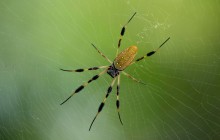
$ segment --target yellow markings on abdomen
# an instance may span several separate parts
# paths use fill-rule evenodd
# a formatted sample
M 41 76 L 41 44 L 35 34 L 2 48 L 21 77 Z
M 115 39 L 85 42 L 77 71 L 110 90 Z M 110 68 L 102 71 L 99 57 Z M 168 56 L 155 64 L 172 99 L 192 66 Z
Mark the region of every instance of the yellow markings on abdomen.
M 119 54 L 118 55 L 115 59 L 113 63 L 114 63 L 115 68 L 119 70 L 123 70 L 128 66 L 130 65 L 132 61 L 133 61 L 138 49 L 136 46 L 132 46 L 128 48 L 127 48 L 124 50 Z

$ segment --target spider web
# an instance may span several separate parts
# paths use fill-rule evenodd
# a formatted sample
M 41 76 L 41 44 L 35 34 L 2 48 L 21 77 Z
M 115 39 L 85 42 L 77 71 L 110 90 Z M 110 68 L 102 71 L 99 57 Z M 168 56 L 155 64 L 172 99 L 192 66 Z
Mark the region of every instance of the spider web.
M 219 26 L 220 2 L 215 0 L 207 1 L 180 0 L 176 1 L 114 1 L 96 1 L 88 2 L 66 0 L 62 1 L 55 0 L 33 1 L 22 0 L 18 1 L 11 1 L 1 0 L 0 5 L 0 91 L 1 95 L 0 102 L 0 139 L 37 139 L 68 139 L 91 139 L 104 139 L 108 140 L 123 139 L 135 140 L 140 139 L 182 139 L 186 140 L 203 139 L 220 139 L 220 100 L 219 95 L 220 87 Z M 112 80 L 107 74 L 90 84 L 78 94 L 73 96 L 68 102 L 61 106 L 59 104 L 70 95 L 71 91 L 102 70 L 79 73 L 68 73 L 59 71 L 59 68 L 69 69 L 84 68 L 95 66 L 110 65 L 93 48 L 89 43 L 94 43 L 106 56 L 114 60 L 120 31 L 122 27 L 135 11 L 137 14 L 127 27 L 120 51 L 131 45 L 138 45 L 138 51 L 137 58 L 157 48 L 166 38 L 172 37 L 156 54 L 137 63 L 126 69 L 129 74 L 145 82 L 146 86 L 137 83 L 122 75 L 120 87 L 120 112 L 124 126 L 121 125 L 117 115 L 116 106 L 116 85 L 107 100 L 103 110 L 97 118 L 90 132 L 88 130 L 91 122 L 97 111 L 98 107 L 105 96 L 106 91 Z

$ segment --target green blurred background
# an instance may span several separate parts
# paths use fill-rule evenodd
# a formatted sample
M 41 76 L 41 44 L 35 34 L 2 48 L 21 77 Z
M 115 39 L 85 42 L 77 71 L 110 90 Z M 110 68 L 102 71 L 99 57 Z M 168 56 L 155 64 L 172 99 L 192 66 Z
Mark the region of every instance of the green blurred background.
M 103 139 L 110 140 L 147 140 L 181 139 L 195 140 L 220 139 L 220 43 L 220 2 L 216 0 L 133 0 L 124 1 L 112 0 L 111 1 L 97 0 L 90 1 L 57 0 L 0 0 L 0 140 L 58 140 L 62 139 L 69 140 L 99 140 Z M 105 75 L 98 80 L 92 83 L 62 106 L 58 105 L 68 97 L 74 89 L 100 71 L 90 71 L 82 73 L 69 73 L 60 71 L 59 68 L 69 69 L 84 68 L 109 64 L 92 47 L 89 43 L 94 43 L 102 52 L 112 60 L 115 56 L 119 34 L 122 27 L 135 11 L 137 14 L 129 24 L 122 42 L 121 50 L 132 45 L 137 45 L 139 49 L 137 58 L 156 48 L 167 38 L 172 38 L 153 56 L 127 68 L 126 71 L 147 84 L 146 86 L 136 83 L 124 76 L 121 76 L 120 107 L 121 115 L 124 125 L 122 126 L 118 118 L 115 104 L 116 98 L 116 92 L 115 87 L 103 110 L 96 120 L 91 131 L 87 131 L 91 122 L 97 111 L 99 105 L 105 96 L 107 88 L 112 80 L 110 76 Z

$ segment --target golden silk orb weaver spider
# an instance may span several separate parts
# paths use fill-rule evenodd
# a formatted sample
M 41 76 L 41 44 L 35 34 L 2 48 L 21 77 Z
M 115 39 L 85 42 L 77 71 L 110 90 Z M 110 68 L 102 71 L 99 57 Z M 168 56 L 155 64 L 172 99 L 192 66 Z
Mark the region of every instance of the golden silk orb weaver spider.
M 109 66 L 105 66 L 93 67 L 85 69 L 81 69 L 71 70 L 60 69 L 60 70 L 70 72 L 83 72 L 88 70 L 92 70 L 105 69 L 102 72 L 94 76 L 86 82 L 79 86 L 67 99 L 63 101 L 60 105 L 64 104 L 67 101 L 75 94 L 80 92 L 82 90 L 90 83 L 95 80 L 96 80 L 102 75 L 105 73 L 109 74 L 113 79 L 110 86 L 108 87 L 106 95 L 104 99 L 100 105 L 97 113 L 92 121 L 90 125 L 89 130 L 90 131 L 93 124 L 99 114 L 102 110 L 108 97 L 112 90 L 112 88 L 117 78 L 117 91 L 116 95 L 117 95 L 116 105 L 119 118 L 120 121 L 123 126 L 123 124 L 120 116 L 119 109 L 120 104 L 119 99 L 120 79 L 120 73 L 121 73 L 136 82 L 143 84 L 146 84 L 138 80 L 129 74 L 123 71 L 127 68 L 127 67 L 147 57 L 149 57 L 156 53 L 170 38 L 170 37 L 163 42 L 156 50 L 154 50 L 139 58 L 134 61 L 138 49 L 137 46 L 131 46 L 127 48 L 120 53 L 118 55 L 118 51 L 121 45 L 122 37 L 124 36 L 126 28 L 128 24 L 133 18 L 136 14 L 136 12 L 135 12 L 125 25 L 122 27 L 119 40 L 118 41 L 118 45 L 117 50 L 116 57 L 113 62 L 107 57 L 93 44 L 91 44 L 101 56 L 105 58 L 111 65 Z

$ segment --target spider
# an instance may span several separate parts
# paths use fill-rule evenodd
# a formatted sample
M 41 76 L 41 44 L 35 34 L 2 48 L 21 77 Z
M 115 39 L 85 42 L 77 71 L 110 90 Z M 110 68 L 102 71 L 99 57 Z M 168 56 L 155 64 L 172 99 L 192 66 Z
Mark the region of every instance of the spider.
M 124 36 L 126 28 L 128 24 L 133 18 L 136 14 L 136 12 L 135 12 L 124 26 L 122 27 L 119 40 L 118 41 L 118 45 L 116 55 L 116 57 L 113 62 L 107 57 L 93 44 L 91 44 L 99 54 L 107 60 L 111 65 L 109 66 L 105 66 L 93 67 L 85 69 L 81 69 L 71 70 L 60 69 L 60 70 L 68 72 L 82 72 L 90 70 L 94 70 L 103 69 L 105 70 L 94 76 L 86 82 L 79 86 L 67 99 L 63 101 L 60 105 L 64 104 L 67 101 L 75 94 L 80 92 L 82 90 L 90 83 L 95 80 L 96 80 L 102 75 L 105 73 L 109 74 L 113 79 L 110 86 L 108 87 L 106 95 L 104 99 L 101 103 L 98 109 L 98 111 L 91 123 L 89 128 L 89 132 L 90 131 L 93 124 L 99 114 L 102 110 L 108 97 L 112 90 L 112 88 L 117 78 L 117 96 L 116 105 L 119 118 L 120 121 L 123 126 L 123 123 L 120 116 L 119 110 L 120 104 L 119 100 L 120 80 L 120 73 L 121 73 L 136 82 L 143 84 L 146 84 L 133 77 L 129 74 L 123 71 L 127 68 L 127 67 L 147 57 L 149 57 L 156 53 L 170 38 L 170 37 L 163 42 L 156 50 L 154 50 L 139 58 L 134 61 L 134 59 L 138 49 L 137 46 L 131 46 L 127 48 L 120 53 L 118 55 L 118 51 L 121 45 L 122 37 Z

